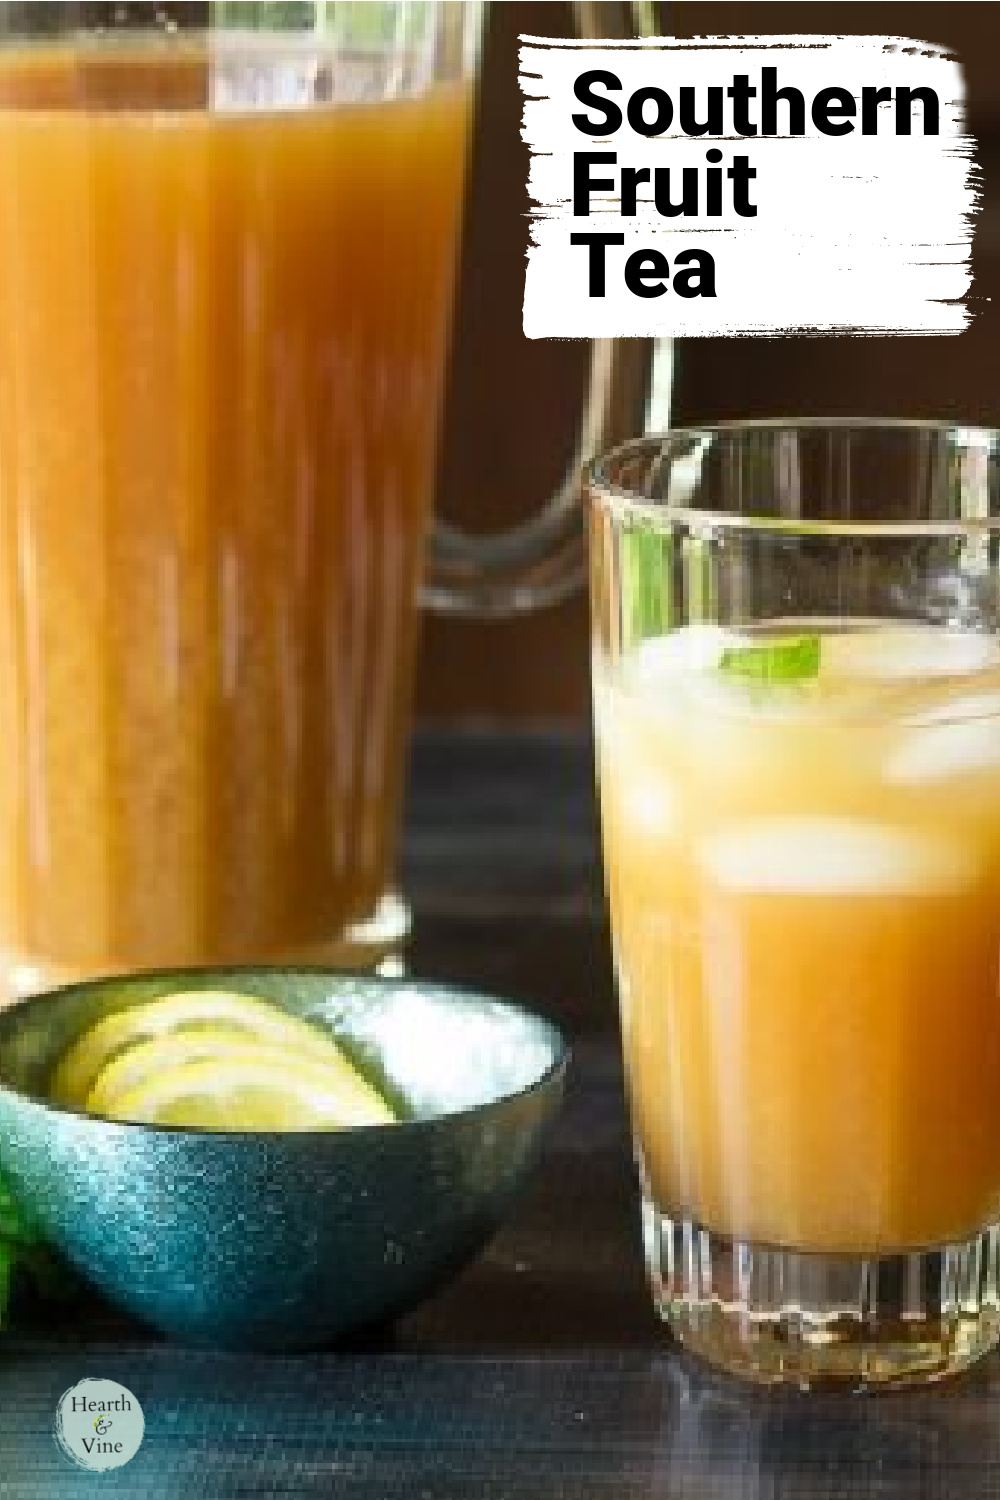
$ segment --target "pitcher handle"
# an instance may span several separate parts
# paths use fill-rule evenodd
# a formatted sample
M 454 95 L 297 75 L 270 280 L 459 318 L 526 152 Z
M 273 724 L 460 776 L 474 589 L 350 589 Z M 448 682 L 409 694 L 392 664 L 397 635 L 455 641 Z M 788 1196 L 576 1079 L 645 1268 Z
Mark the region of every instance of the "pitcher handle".
M 644 432 L 653 358 L 653 341 L 635 339 L 626 341 L 600 340 L 592 341 L 589 379 L 576 451 L 569 464 L 563 483 L 534 517 L 498 534 L 473 536 L 437 518 L 433 525 L 422 602 L 435 612 L 483 617 L 516 614 L 559 602 L 574 594 L 585 582 L 587 563 L 581 496 L 582 471 L 600 451 Z M 662 9 L 647 0 L 623 0 L 617 4 L 575 0 L 577 30 L 581 37 L 621 37 L 650 35 L 662 29 Z
M 586 576 L 586 548 L 580 495 L 582 471 L 599 452 L 643 430 L 651 360 L 651 343 L 645 340 L 601 340 L 592 343 L 589 381 L 577 447 L 562 484 L 535 516 L 498 534 L 476 537 L 437 519 L 433 524 L 427 573 L 422 592 L 422 603 L 436 612 L 484 617 L 520 613 L 564 600 L 581 588 Z

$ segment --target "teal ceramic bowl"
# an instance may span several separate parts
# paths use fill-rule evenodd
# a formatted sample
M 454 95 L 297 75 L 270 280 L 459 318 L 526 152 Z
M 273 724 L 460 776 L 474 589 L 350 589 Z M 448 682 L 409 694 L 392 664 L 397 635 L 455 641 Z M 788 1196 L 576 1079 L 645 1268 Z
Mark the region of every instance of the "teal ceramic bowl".
M 188 1342 L 230 1348 L 288 1350 L 316 1347 L 402 1314 L 482 1249 L 531 1170 L 562 1096 L 568 1052 L 557 1029 L 513 1004 L 440 986 L 296 969 L 167 972 L 74 985 L 26 1000 L 0 1013 L 0 1162 L 17 1198 L 70 1265 L 111 1301 L 148 1324 Z M 171 992 L 199 986 L 262 996 L 330 1028 L 346 1049 L 405 1106 L 405 1118 L 394 1124 L 327 1132 L 226 1132 L 120 1123 L 54 1106 L 44 1096 L 53 1064 L 70 1041 L 99 1017 Z

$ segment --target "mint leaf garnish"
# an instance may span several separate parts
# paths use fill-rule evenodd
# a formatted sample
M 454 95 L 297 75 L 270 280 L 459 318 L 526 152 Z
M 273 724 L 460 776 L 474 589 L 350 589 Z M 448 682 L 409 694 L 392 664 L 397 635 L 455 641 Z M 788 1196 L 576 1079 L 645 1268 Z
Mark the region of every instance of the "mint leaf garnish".
M 29 1224 L 21 1207 L 16 1202 L 2 1176 L 0 1176 L 0 1244 L 4 1241 L 15 1241 L 22 1244 L 32 1244 L 37 1242 L 39 1237 L 33 1226 Z
M 22 1208 L 15 1199 L 0 1176 L 0 1331 L 9 1325 L 11 1304 L 14 1299 L 15 1284 L 24 1279 L 32 1285 L 36 1294 L 46 1299 L 61 1301 L 72 1300 L 78 1289 L 76 1279 L 44 1243 L 38 1230 L 29 1221 Z
M 768 683 L 796 682 L 813 679 L 818 675 L 820 663 L 820 635 L 802 635 L 767 641 L 757 644 L 727 648 L 723 651 L 719 665 L 721 671 L 731 676 L 755 682 Z
M 15 1254 L 11 1246 L 0 1239 L 0 1331 L 7 1326 L 9 1318 L 9 1305 L 11 1294 L 13 1266 Z

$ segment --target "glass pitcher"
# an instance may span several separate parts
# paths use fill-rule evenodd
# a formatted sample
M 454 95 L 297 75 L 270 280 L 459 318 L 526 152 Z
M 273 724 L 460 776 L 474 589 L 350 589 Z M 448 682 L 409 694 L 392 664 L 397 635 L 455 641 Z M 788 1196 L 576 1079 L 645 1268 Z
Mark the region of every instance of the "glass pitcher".
M 301 959 L 367 964 L 396 949 L 408 924 L 393 878 L 419 603 L 482 614 L 537 607 L 576 589 L 585 575 L 577 475 L 592 453 L 632 431 L 648 387 L 648 346 L 596 344 L 579 445 L 562 488 L 533 520 L 497 537 L 471 538 L 431 517 L 463 193 L 483 11 L 481 3 L 335 3 L 100 6 L 11 3 L 0 8 L 0 997 L 99 972 L 175 965 Z M 631 20 L 626 6 L 580 7 L 580 24 L 604 33 Z

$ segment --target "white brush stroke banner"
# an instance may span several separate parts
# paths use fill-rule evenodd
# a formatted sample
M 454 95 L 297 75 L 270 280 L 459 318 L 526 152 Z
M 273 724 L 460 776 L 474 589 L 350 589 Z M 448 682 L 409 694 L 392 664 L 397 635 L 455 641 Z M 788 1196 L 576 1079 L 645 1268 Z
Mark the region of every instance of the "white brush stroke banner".
M 522 135 L 532 151 L 528 191 L 534 201 L 523 308 L 525 337 L 668 337 L 844 333 L 926 335 L 959 334 L 971 320 L 964 302 L 971 285 L 970 251 L 979 194 L 973 140 L 965 131 L 964 84 L 960 65 L 946 50 L 929 43 L 883 36 L 712 37 L 595 43 L 521 36 L 520 79 L 525 98 Z M 734 74 L 746 74 L 757 91 L 747 123 L 760 123 L 761 69 L 775 66 L 778 86 L 800 89 L 805 101 L 805 134 L 736 134 L 732 101 L 724 94 L 723 134 L 687 136 L 678 122 L 679 88 L 694 87 L 697 120 L 707 119 L 707 88 L 729 88 Z M 699 168 L 698 216 L 668 219 L 655 210 L 651 183 L 637 187 L 636 216 L 621 215 L 621 169 L 670 166 L 672 202 L 680 203 L 683 167 Z M 611 72 L 621 81 L 621 90 L 594 89 L 620 107 L 621 128 L 600 138 L 574 126 L 573 114 L 601 115 L 574 96 L 574 81 L 590 68 Z M 672 289 L 673 257 L 691 247 L 709 251 L 715 262 L 716 297 L 682 297 Z M 663 134 L 649 138 L 630 127 L 625 109 L 633 91 L 654 86 L 666 91 L 673 105 L 673 122 Z M 815 126 L 810 105 L 818 91 L 836 86 L 856 96 L 858 111 L 851 134 L 827 136 Z M 639 297 L 624 284 L 626 257 L 642 248 L 660 250 L 672 268 L 665 293 Z M 615 166 L 592 166 L 592 178 L 614 177 L 614 190 L 591 193 L 588 216 L 573 214 L 574 152 L 615 152 Z M 939 100 L 939 135 L 924 135 L 922 103 L 913 103 L 911 135 L 896 135 L 895 89 L 933 88 Z M 622 232 L 625 245 L 607 248 L 605 296 L 589 296 L 590 248 L 570 245 L 571 233 Z M 757 217 L 737 216 L 727 171 L 738 154 L 756 171 L 747 195 Z M 723 215 L 705 216 L 706 151 L 722 150 Z M 862 135 L 862 89 L 892 87 L 894 100 L 877 105 L 877 134 Z M 777 104 L 777 130 L 789 130 L 788 106 Z

